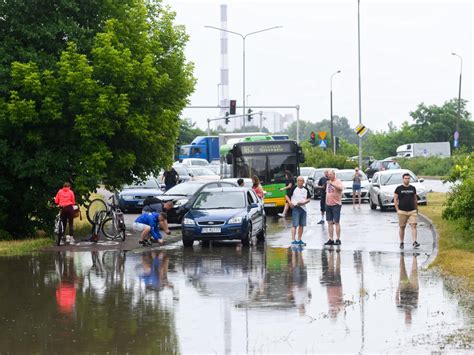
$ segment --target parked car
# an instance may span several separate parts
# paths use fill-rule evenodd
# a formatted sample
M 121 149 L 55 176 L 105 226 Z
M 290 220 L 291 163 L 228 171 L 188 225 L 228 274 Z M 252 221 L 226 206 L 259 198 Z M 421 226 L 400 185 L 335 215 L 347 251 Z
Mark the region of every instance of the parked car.
M 163 192 L 157 179 L 153 177 L 149 177 L 148 179 L 143 182 L 124 186 L 123 188 L 115 193 L 115 201 L 118 201 L 119 208 L 123 211 L 141 210 L 143 207 L 143 202 L 146 198 L 153 197 L 157 197 L 162 196 Z
M 189 181 L 175 186 L 160 196 L 159 195 L 159 200 L 163 202 L 172 201 L 174 206 L 172 210 L 167 213 L 169 223 L 174 223 L 181 224 L 183 218 L 190 208 L 196 196 L 202 191 L 214 188 L 223 187 L 237 187 L 237 183 L 222 181 L 209 182 L 207 181 Z
M 410 174 L 410 184 L 416 188 L 417 194 L 418 204 L 423 205 L 427 205 L 427 188 L 422 183 L 425 179 L 419 179 L 412 171 L 404 169 L 398 169 L 396 170 L 388 170 L 375 173 L 369 187 L 369 200 L 371 209 L 375 210 L 379 206 L 381 210 L 385 210 L 390 207 L 394 207 L 394 203 L 393 201 L 395 188 L 402 184 L 402 176 L 405 172 Z
M 186 158 L 181 160 L 180 159 L 179 163 L 191 167 L 206 167 L 210 164 L 209 163 L 206 159 L 196 158 Z
M 304 179 L 305 183 L 307 182 L 307 178 L 316 170 L 314 167 L 301 167 L 300 170 L 300 177 L 301 175 Z
M 342 202 L 352 202 L 352 198 L 353 192 L 352 188 L 353 184 L 353 180 L 352 179 L 355 173 L 354 169 L 343 169 L 336 171 L 336 177 L 343 183 L 344 187 L 342 198 Z M 359 170 L 362 176 L 361 185 L 361 201 L 369 202 L 368 192 L 369 186 L 369 181 L 367 175 L 363 172 Z
M 374 174 L 375 173 L 379 171 L 383 171 L 391 169 L 400 169 L 400 165 L 394 160 L 377 160 L 372 162 L 366 170 L 365 172 L 368 178 L 371 179 Z
M 220 170 L 221 168 L 219 164 L 211 164 L 213 163 L 209 164 L 206 168 L 212 171 L 217 175 L 220 175 Z
M 266 230 L 266 218 L 263 204 L 251 189 L 243 188 L 219 188 L 200 192 L 197 196 L 191 208 L 186 214 L 183 219 L 182 226 L 182 236 L 183 244 L 186 248 L 192 246 L 195 240 L 202 240 L 206 242 L 216 240 L 240 240 L 244 246 L 248 246 L 252 238 L 255 237 L 260 241 L 265 240 Z
M 213 181 L 218 180 L 220 179 L 219 175 L 218 175 L 208 168 L 206 167 L 189 167 L 189 171 L 191 178 L 192 181 L 202 180 L 209 181 Z
M 184 183 L 190 181 L 191 179 L 190 173 L 186 165 L 182 164 L 175 164 L 177 163 L 173 164 L 173 168 L 175 169 L 179 176 L 178 181 L 178 183 Z
M 312 174 L 307 178 L 306 182 L 306 186 L 309 191 L 311 195 L 314 199 L 320 199 L 321 197 L 322 190 L 318 186 L 319 181 L 321 177 L 323 177 L 325 171 L 330 169 L 335 171 L 339 169 L 336 168 L 319 168 L 314 170 Z

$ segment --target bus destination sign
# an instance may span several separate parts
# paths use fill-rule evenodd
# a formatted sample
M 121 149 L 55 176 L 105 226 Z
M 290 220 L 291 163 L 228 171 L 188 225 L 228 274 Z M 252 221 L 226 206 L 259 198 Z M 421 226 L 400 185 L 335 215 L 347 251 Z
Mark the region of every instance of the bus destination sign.
M 292 153 L 292 146 L 289 144 L 276 143 L 271 144 L 269 143 L 267 144 L 262 144 L 242 145 L 240 148 L 243 155 L 254 154 L 261 154 L 282 153 Z

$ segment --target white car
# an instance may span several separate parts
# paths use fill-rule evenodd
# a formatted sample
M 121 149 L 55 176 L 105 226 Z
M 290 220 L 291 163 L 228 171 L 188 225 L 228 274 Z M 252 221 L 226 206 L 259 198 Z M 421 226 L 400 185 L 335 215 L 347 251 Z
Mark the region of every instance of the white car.
M 191 178 L 192 181 L 209 181 L 220 180 L 220 176 L 216 174 L 211 170 L 206 167 L 190 167 L 188 168 Z
M 210 165 L 208 161 L 206 159 L 196 158 L 186 158 L 181 160 L 180 163 L 187 166 L 188 167 L 206 167 Z
M 342 198 L 342 202 L 352 202 L 353 188 L 352 190 L 353 184 L 353 178 L 355 173 L 355 169 L 344 169 L 335 171 L 336 177 L 338 179 L 343 183 L 344 187 Z M 369 181 L 367 175 L 363 172 L 358 170 L 362 177 L 361 182 L 361 201 L 364 202 L 364 201 L 368 202 L 369 200 L 368 194 L 369 190 Z
M 402 175 L 406 173 L 410 174 L 410 184 L 416 188 L 418 204 L 423 205 L 427 205 L 427 194 L 428 190 L 422 183 L 425 179 L 419 179 L 412 171 L 404 169 L 396 169 L 392 170 L 388 170 L 376 172 L 373 177 L 369 189 L 369 200 L 371 209 L 375 210 L 379 206 L 381 210 L 385 210 L 390 207 L 394 207 L 394 203 L 393 201 L 395 188 L 402 184 Z
M 253 184 L 253 183 L 251 178 L 243 178 L 244 182 L 244 187 L 248 188 L 252 188 Z M 237 184 L 237 182 L 239 178 L 225 178 L 221 180 L 224 181 L 231 182 Z
M 300 170 L 300 177 L 301 175 L 304 179 L 305 184 L 306 184 L 307 178 L 313 174 L 316 169 L 317 168 L 311 167 L 301 167 Z

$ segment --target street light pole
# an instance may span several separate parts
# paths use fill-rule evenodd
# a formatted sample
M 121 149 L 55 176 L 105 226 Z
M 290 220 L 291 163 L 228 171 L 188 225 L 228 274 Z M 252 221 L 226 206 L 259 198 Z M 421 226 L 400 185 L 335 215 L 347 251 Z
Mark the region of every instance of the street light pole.
M 245 113 L 246 107 L 245 103 L 246 99 L 246 82 L 245 84 L 246 78 L 246 59 L 245 55 L 246 51 L 245 52 L 246 39 L 248 36 L 267 31 L 279 28 L 281 28 L 284 26 L 276 26 L 244 34 L 228 30 L 212 26 L 204 26 L 205 28 L 209 28 L 237 35 L 241 37 L 243 41 L 243 95 L 242 99 L 243 103 L 242 105 L 243 111 L 243 128 L 245 128 Z
M 358 0 L 358 70 L 359 102 L 359 124 L 363 123 L 362 122 L 361 103 L 361 68 L 360 47 L 360 0 Z M 358 137 L 359 149 L 359 160 L 358 164 L 360 169 L 362 169 L 362 137 L 360 136 Z
M 333 77 L 341 72 L 339 69 L 338 71 L 332 74 L 330 78 L 330 128 L 331 138 L 333 149 L 333 154 L 336 154 L 336 147 L 334 135 L 333 115 L 333 102 L 332 85 L 332 81 Z
M 461 106 L 461 93 L 462 73 L 462 67 L 463 61 L 461 56 L 453 52 L 452 55 L 457 56 L 460 60 L 460 71 L 459 80 L 458 99 L 458 112 L 456 124 L 456 132 L 458 132 L 457 136 L 459 137 L 459 127 L 461 116 L 460 108 Z

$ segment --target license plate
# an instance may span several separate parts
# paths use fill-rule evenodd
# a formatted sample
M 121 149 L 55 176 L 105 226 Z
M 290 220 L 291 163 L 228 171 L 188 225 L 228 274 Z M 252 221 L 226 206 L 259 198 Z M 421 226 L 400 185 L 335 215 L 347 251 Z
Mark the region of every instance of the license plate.
M 221 233 L 221 228 L 215 227 L 209 227 L 205 228 L 202 228 L 202 233 Z
M 265 202 L 264 207 L 274 207 L 277 205 L 274 203 L 266 203 Z

